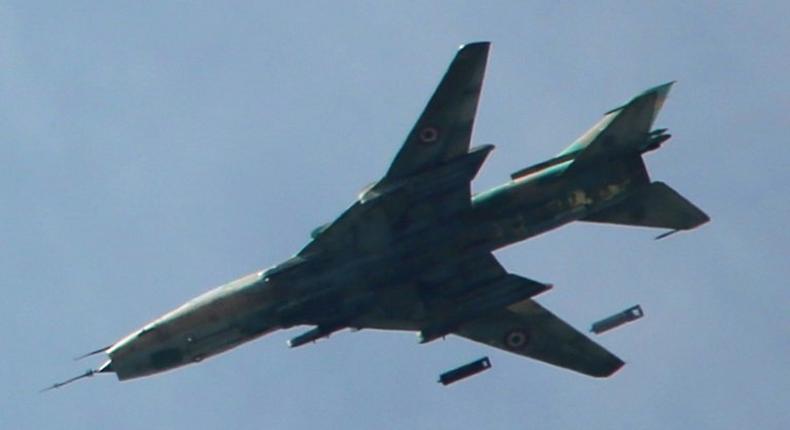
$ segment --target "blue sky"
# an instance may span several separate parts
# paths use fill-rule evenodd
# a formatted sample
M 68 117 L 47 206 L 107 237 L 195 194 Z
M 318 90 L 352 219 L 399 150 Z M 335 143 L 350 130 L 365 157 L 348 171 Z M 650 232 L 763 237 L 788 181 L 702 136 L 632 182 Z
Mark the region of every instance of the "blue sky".
M 780 429 L 790 427 L 790 326 L 788 194 L 790 104 L 788 2 L 541 3 L 419 2 L 314 2 L 287 6 L 241 2 L 99 3 L 95 2 L 9 2 L 0 4 L 0 272 L 3 363 L 0 369 L 0 428 L 162 428 L 421 428 L 748 428 Z M 331 220 L 354 199 L 358 190 L 384 172 L 460 44 L 480 39 L 494 42 L 473 141 L 498 145 L 473 185 L 479 191 L 504 182 L 511 172 L 556 154 L 604 113 L 646 88 L 671 80 L 678 80 L 657 122 L 675 136 L 661 150 L 647 155 L 652 178 L 667 182 L 709 213 L 714 220 L 699 230 L 654 242 L 655 231 L 577 223 L 497 253 L 507 270 L 556 285 L 538 300 L 581 330 L 599 318 L 638 302 L 646 311 L 645 319 L 596 339 L 629 363 L 611 379 L 592 379 L 455 338 L 419 346 L 413 333 L 344 332 L 311 346 L 289 351 L 284 342 L 299 331 L 279 332 L 196 366 L 125 384 L 103 376 L 43 395 L 36 390 L 97 363 L 70 358 L 111 342 L 180 303 L 216 285 L 281 261 L 300 249 L 315 226 Z M 492 357 L 493 370 L 445 389 L 434 381 L 440 372 L 484 355 Z

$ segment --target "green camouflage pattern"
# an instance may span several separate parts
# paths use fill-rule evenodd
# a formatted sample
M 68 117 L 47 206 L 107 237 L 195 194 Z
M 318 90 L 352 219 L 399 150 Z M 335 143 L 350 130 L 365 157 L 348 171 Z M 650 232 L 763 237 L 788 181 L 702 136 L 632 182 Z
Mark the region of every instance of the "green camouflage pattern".
M 513 174 L 509 182 L 473 196 L 469 187 L 493 146 L 469 147 L 489 49 L 489 42 L 463 45 L 384 177 L 369 187 L 337 219 L 312 231 L 312 240 L 293 257 L 269 269 L 251 274 L 200 296 L 131 333 L 105 350 L 110 359 L 97 372 L 113 372 L 122 380 L 144 376 L 196 362 L 273 331 L 303 325 L 312 328 L 289 342 L 294 347 L 318 340 L 344 328 L 415 331 L 423 343 L 452 334 L 598 378 L 612 375 L 624 362 L 538 304 L 533 297 L 550 289 L 551 285 L 505 272 L 491 252 L 578 220 L 688 230 L 708 221 L 707 216 L 665 184 L 651 181 L 641 155 L 660 146 L 669 137 L 664 130 L 652 130 L 653 123 L 668 94 L 671 83 L 652 88 L 608 114 L 558 156 Z

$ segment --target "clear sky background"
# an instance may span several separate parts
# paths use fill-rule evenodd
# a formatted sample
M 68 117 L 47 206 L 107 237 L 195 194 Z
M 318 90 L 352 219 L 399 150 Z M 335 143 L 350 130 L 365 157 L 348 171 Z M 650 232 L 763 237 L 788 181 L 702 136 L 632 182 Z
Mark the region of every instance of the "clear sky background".
M 278 2 L 9 2 L 0 3 L 0 323 L 0 429 L 138 429 L 491 428 L 790 429 L 790 228 L 790 141 L 790 2 L 578 2 L 317 2 L 285 7 Z M 37 390 L 102 362 L 99 356 L 75 364 L 72 357 L 112 342 L 151 319 L 214 286 L 286 259 L 305 243 L 312 228 L 331 220 L 353 201 L 359 189 L 384 172 L 461 43 L 489 39 L 493 45 L 473 141 L 498 145 L 473 185 L 477 192 L 506 181 L 511 172 L 554 155 L 606 112 L 645 89 L 670 80 L 678 80 L 656 125 L 670 128 L 673 139 L 646 158 L 652 177 L 670 184 L 709 213 L 714 221 L 698 230 L 655 242 L 656 230 L 575 224 L 496 253 L 509 270 L 556 286 L 538 300 L 581 330 L 597 319 L 639 302 L 648 314 L 644 320 L 595 338 L 628 362 L 612 379 L 593 379 L 456 338 L 419 346 L 413 333 L 343 332 L 316 344 L 290 351 L 285 344 L 299 329 L 274 334 L 193 367 L 123 384 L 105 374 L 44 395 Z M 493 370 L 447 388 L 435 383 L 438 373 L 485 355 L 492 357 Z

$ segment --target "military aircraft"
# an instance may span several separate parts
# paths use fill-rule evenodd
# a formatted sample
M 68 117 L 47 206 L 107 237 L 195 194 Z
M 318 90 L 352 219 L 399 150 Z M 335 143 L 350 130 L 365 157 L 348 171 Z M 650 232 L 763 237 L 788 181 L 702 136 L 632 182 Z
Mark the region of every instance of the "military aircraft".
M 490 45 L 481 41 L 462 46 L 384 177 L 364 189 L 350 207 L 332 222 L 315 229 L 308 244 L 294 256 L 276 266 L 243 277 L 197 297 L 108 346 L 86 355 L 105 353 L 110 357 L 104 364 L 74 379 L 100 373 L 115 373 L 119 381 L 150 375 L 205 359 L 276 330 L 298 326 L 312 327 L 289 341 L 291 348 L 310 343 L 345 328 L 414 331 L 423 344 L 452 334 L 594 377 L 607 377 L 623 366 L 624 362 L 537 303 L 533 297 L 550 289 L 551 285 L 506 272 L 491 252 L 575 221 L 583 221 L 684 230 L 695 228 L 710 218 L 665 183 L 651 181 L 641 156 L 669 139 L 666 129 L 651 129 L 673 83 L 661 85 L 641 93 L 626 104 L 611 111 L 556 157 L 513 173 L 509 182 L 472 196 L 470 183 L 493 148 L 492 144 L 469 148 Z

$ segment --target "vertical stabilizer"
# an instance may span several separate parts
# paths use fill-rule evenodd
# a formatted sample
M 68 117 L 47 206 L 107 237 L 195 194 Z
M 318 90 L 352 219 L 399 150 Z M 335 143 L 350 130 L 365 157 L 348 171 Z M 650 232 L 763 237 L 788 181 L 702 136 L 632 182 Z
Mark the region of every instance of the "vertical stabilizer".
M 577 169 L 596 162 L 605 157 L 620 156 L 631 153 L 641 154 L 655 147 L 657 135 L 666 140 L 664 130 L 650 132 L 653 124 L 668 95 L 670 89 L 674 82 L 670 82 L 650 89 L 640 94 L 624 105 L 607 112 L 603 118 L 568 147 L 560 155 L 576 153 L 575 159 L 569 170 Z

